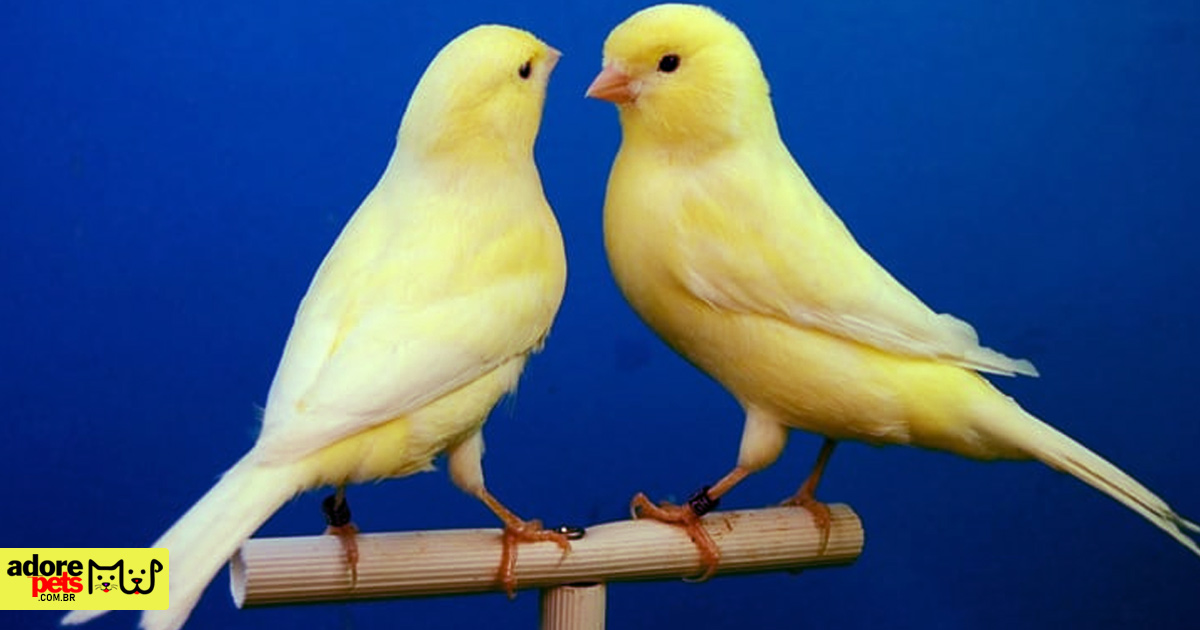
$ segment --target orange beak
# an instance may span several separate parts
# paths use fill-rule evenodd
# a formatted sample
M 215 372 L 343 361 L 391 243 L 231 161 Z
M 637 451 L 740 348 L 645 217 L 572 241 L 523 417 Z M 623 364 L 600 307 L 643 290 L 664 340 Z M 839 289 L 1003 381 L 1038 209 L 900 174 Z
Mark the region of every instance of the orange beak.
M 637 95 L 631 85 L 631 77 L 624 73 L 609 66 L 604 68 L 596 77 L 586 91 L 586 96 L 612 102 L 616 104 L 625 104 L 634 101 Z
M 553 70 L 557 63 L 562 58 L 562 53 L 553 47 L 547 46 L 547 72 L 548 74 Z

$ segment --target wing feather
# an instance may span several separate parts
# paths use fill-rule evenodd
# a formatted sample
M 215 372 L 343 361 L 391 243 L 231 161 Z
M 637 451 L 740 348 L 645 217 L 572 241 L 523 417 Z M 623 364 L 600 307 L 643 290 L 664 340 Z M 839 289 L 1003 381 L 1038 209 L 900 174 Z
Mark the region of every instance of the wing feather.
M 712 169 L 682 192 L 683 203 L 676 225 L 684 256 L 679 280 L 695 296 L 716 307 L 774 317 L 892 353 L 932 359 L 980 371 L 1006 375 L 1038 375 L 1028 360 L 1014 359 L 980 345 L 974 327 L 950 315 L 935 313 L 865 252 L 796 166 L 781 177 L 765 167 L 757 169 Z
M 457 226 L 449 218 L 457 215 L 442 211 L 435 220 L 410 203 L 404 216 L 369 198 L 344 230 L 317 273 L 299 309 L 272 387 L 256 449 L 265 461 L 293 461 L 330 443 L 409 413 L 469 383 L 511 359 L 531 353 L 545 337 L 561 299 L 564 280 L 561 243 L 547 207 L 543 223 L 521 214 L 486 231 L 467 211 Z M 403 199 L 389 204 L 403 207 Z

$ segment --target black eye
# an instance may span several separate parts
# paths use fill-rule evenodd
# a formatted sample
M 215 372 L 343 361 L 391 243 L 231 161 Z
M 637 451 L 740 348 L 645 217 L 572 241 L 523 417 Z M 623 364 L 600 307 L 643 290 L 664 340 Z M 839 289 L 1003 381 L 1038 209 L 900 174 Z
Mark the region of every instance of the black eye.
M 680 61 L 680 57 L 676 54 L 666 54 L 660 60 L 658 66 L 658 71 L 666 73 L 672 73 L 679 67 Z
M 531 61 L 527 61 L 521 65 L 518 72 L 519 76 L 523 79 L 528 79 L 531 75 L 532 68 Z

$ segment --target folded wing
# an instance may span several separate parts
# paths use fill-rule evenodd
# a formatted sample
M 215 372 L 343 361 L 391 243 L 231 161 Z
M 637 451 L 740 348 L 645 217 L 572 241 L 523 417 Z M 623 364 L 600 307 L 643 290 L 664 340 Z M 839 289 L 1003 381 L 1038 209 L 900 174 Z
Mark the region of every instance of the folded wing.
M 770 316 L 896 354 L 927 358 L 979 371 L 1005 375 L 1038 375 L 1030 361 L 1012 358 L 980 345 L 976 332 L 969 324 L 948 314 L 936 314 L 867 254 L 798 170 L 773 179 L 769 173 L 746 187 L 734 179 L 693 186 L 686 196 L 676 222 L 682 250 L 680 280 L 695 296 L 718 308 Z

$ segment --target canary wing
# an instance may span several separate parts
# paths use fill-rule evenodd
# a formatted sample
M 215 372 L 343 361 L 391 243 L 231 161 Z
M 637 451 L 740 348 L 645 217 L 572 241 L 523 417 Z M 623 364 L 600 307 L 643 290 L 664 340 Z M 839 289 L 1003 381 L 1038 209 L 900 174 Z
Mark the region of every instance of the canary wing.
M 532 352 L 546 335 L 562 294 L 561 274 L 554 271 L 552 258 L 538 257 L 550 235 L 536 226 L 498 226 L 488 234 L 477 225 L 464 224 L 435 234 L 416 226 L 391 229 L 359 229 L 352 222 L 322 265 L 299 310 L 269 399 L 257 448 L 263 460 L 294 460 L 330 443 L 411 412 L 475 380 L 510 359 Z
M 980 345 L 977 334 L 969 324 L 948 314 L 936 314 L 865 252 L 796 166 L 782 173 L 766 164 L 758 168 L 712 169 L 679 195 L 682 201 L 676 220 L 677 237 L 682 245 L 680 281 L 697 297 L 716 307 L 770 316 L 897 354 L 933 359 L 980 371 L 1006 375 L 1038 375 L 1030 361 L 1014 359 Z

